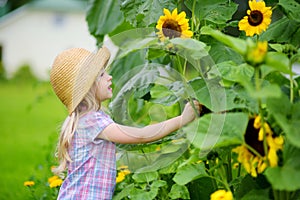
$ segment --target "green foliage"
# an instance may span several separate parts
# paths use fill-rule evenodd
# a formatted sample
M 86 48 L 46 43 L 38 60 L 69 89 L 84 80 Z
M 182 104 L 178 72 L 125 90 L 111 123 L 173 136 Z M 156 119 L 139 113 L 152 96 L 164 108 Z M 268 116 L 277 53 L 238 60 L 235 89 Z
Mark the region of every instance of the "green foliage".
M 299 136 L 297 129 L 300 123 L 299 119 L 300 79 L 294 76 L 292 65 L 300 60 L 300 40 L 299 1 L 291 0 L 270 0 L 265 2 L 277 14 L 272 19 L 272 23 L 261 34 L 246 38 L 245 33 L 237 31 L 237 37 L 232 36 L 230 29 L 238 30 L 238 22 L 243 16 L 237 20 L 237 12 L 247 14 L 246 10 L 238 10 L 238 5 L 232 1 L 219 0 L 171 1 L 146 0 L 142 1 L 120 1 L 113 0 L 105 2 L 92 0 L 88 9 L 87 20 L 90 31 L 101 43 L 105 34 L 109 35 L 111 39 L 119 49 L 110 71 L 114 78 L 114 97 L 109 105 L 115 121 L 129 125 L 142 126 L 179 115 L 185 102 L 195 99 L 201 102 L 211 113 L 205 113 L 181 130 L 154 143 L 139 145 L 120 145 L 119 165 L 128 165 L 132 173 L 126 176 L 125 180 L 117 184 L 114 199 L 209 199 L 212 193 L 221 189 L 231 191 L 235 199 L 295 199 L 299 197 L 299 164 L 296 159 L 300 156 L 299 147 Z M 256 177 L 251 177 L 241 164 L 238 155 L 231 152 L 233 148 L 242 145 L 251 148 L 246 142 L 245 133 L 254 127 L 248 121 L 258 115 L 262 116 L 261 123 L 268 123 L 273 133 L 272 138 L 281 136 L 285 141 L 275 152 L 278 159 L 277 166 L 270 166 L 269 160 L 252 149 L 248 149 L 257 159 L 262 158 L 266 163 L 266 168 Z M 193 38 L 177 38 L 161 40 L 157 37 L 155 26 L 165 7 L 171 11 L 176 7 L 179 13 L 185 10 Z M 264 154 L 271 150 L 268 145 L 266 128 L 262 128 L 264 136 L 262 143 Z M 268 43 L 264 49 L 264 41 Z
M 26 65 L 21 67 L 14 73 L 12 80 L 14 81 L 21 82 L 28 82 L 37 80 L 35 76 L 33 74 L 31 70 L 30 66 Z

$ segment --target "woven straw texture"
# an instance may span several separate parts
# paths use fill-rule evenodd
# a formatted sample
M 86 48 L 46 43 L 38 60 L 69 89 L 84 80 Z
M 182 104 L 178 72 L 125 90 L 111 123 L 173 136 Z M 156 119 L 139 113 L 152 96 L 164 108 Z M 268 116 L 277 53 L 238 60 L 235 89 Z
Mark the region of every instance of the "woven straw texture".
M 110 53 L 108 49 L 103 47 L 96 53 L 92 53 L 82 48 L 74 48 L 66 50 L 61 53 L 55 58 L 50 74 L 50 82 L 52 86 L 54 91 L 63 104 L 67 107 L 68 113 L 71 114 L 78 105 L 83 99 L 90 89 L 99 73 L 101 69 L 105 67 L 110 57 Z

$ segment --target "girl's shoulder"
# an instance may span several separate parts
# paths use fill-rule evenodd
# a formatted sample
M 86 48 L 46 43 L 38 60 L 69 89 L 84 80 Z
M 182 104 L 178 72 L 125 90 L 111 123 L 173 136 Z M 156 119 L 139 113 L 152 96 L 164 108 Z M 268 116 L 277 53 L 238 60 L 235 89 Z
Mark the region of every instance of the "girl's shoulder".
M 112 121 L 111 117 L 103 111 L 101 110 L 97 111 L 91 111 L 87 113 L 80 117 L 79 122 L 81 124 L 94 125 L 92 124 L 99 123 L 99 121 Z

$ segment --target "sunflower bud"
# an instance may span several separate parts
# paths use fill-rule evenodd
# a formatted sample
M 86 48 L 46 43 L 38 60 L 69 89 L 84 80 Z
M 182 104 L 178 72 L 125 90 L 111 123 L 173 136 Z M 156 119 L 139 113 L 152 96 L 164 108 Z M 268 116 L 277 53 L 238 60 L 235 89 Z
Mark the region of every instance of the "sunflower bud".
M 265 59 L 267 52 L 268 48 L 268 44 L 267 41 L 260 42 L 260 41 L 254 44 L 255 43 L 247 41 L 247 50 L 246 59 L 247 63 L 251 64 L 253 66 L 257 66 L 265 61 Z

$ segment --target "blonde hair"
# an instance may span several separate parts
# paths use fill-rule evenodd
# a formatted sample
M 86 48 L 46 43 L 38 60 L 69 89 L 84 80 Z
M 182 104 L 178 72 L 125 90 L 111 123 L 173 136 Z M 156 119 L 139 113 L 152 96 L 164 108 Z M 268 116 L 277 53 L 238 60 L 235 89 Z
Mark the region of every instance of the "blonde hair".
M 68 163 L 73 161 L 72 160 L 68 151 L 72 143 L 72 139 L 76 129 L 80 116 L 81 116 L 93 110 L 95 111 L 100 109 L 101 103 L 96 101 L 96 94 L 97 82 L 95 81 L 90 89 L 84 98 L 71 114 L 65 120 L 61 128 L 59 139 L 56 150 L 56 156 L 58 160 L 59 164 L 58 166 L 52 169 L 53 173 L 63 178 L 64 177 L 64 173 L 67 168 Z

